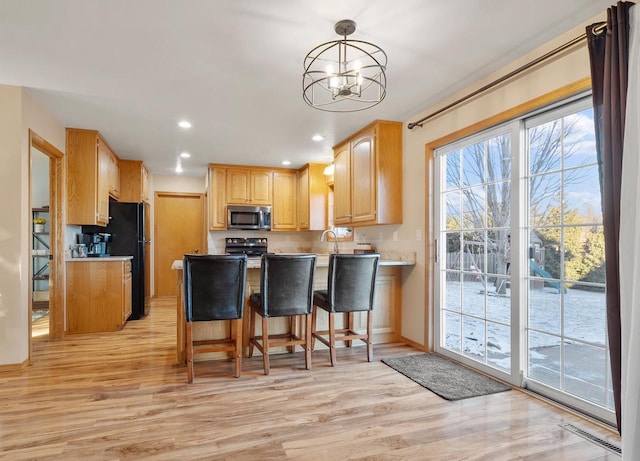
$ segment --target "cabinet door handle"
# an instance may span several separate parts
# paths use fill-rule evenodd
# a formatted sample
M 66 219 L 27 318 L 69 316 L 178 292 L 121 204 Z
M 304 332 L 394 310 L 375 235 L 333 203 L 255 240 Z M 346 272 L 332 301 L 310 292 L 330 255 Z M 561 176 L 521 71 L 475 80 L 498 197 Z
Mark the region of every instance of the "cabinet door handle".
M 198 254 L 199 250 L 197 249 L 195 249 L 194 252 L 196 254 Z

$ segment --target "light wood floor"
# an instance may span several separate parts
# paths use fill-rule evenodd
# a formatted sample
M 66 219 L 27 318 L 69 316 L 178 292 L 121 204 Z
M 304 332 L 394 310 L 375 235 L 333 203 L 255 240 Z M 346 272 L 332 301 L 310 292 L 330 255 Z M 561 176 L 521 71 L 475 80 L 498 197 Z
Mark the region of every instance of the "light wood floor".
M 196 383 L 186 384 L 186 366 L 175 364 L 175 318 L 174 299 L 155 300 L 149 317 L 131 322 L 120 332 L 70 336 L 61 341 L 34 338 L 34 365 L 19 373 L 0 373 L 0 459 L 15 460 L 180 460 L 232 459 L 237 461 L 279 459 L 316 460 L 503 460 L 526 459 L 559 460 L 617 460 L 621 458 L 558 426 L 568 422 L 619 444 L 619 440 L 609 432 L 516 390 L 454 402 L 445 401 L 380 362 L 381 357 L 418 352 L 402 344 L 379 346 L 374 348 L 375 362 L 367 363 L 362 347 L 338 350 L 338 366 L 331 369 L 326 350 L 313 353 L 313 370 L 305 370 L 302 352 L 271 357 L 271 375 L 263 376 L 261 356 L 245 359 L 242 378 L 233 378 L 233 361 L 196 362 Z

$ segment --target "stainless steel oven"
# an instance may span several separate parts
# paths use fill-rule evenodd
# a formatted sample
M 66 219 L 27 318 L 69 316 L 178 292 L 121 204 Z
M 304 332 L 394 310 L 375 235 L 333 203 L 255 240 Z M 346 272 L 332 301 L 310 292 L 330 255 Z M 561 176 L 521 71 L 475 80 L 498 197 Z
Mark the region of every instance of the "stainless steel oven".
M 225 252 L 228 254 L 245 254 L 250 258 L 259 258 L 268 251 L 268 245 L 267 238 L 261 237 L 258 238 L 254 237 L 227 237 L 225 240 Z
M 231 230 L 233 229 L 242 230 L 271 230 L 271 206 L 256 206 L 234 205 L 229 205 L 227 208 L 227 228 Z

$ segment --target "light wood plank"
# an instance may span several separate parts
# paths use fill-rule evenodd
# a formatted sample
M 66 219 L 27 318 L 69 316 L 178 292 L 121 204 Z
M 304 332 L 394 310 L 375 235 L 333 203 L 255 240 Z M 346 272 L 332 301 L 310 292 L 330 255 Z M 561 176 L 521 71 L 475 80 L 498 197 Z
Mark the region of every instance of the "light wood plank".
M 155 460 L 200 459 L 270 460 L 284 458 L 306 460 L 368 459 L 447 460 L 475 459 L 498 460 L 525 459 L 584 460 L 621 459 L 558 426 L 569 422 L 618 444 L 620 440 L 608 431 L 517 390 L 455 402 L 445 401 L 380 362 L 380 358 L 418 352 L 400 343 L 375 346 L 375 362 L 364 361 L 360 350 L 338 349 L 338 367 L 330 368 L 327 350 L 313 352 L 313 370 L 305 370 L 302 353 L 272 355 L 271 375 L 263 376 L 261 355 L 243 361 L 242 377 L 235 379 L 233 359 L 196 363 L 196 384 L 187 384 L 186 365 L 175 365 L 175 298 L 155 299 L 149 315 L 142 320 L 129 322 L 126 328 L 116 332 L 70 336 L 56 342 L 34 337 L 34 364 L 23 371 L 0 372 L 0 452 L 3 459 L 20 460 L 47 459 L 86 460 L 149 459 Z

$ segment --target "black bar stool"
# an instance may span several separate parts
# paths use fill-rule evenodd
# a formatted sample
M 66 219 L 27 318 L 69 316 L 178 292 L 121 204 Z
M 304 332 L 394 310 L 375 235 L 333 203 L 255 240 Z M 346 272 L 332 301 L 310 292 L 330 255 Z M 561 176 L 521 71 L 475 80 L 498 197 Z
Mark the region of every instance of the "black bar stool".
M 328 282 L 328 290 L 318 290 L 314 292 L 314 305 L 312 319 L 312 328 L 313 344 L 316 338 L 329 347 L 332 367 L 336 365 L 336 356 L 335 345 L 336 341 L 344 341 L 347 347 L 351 346 L 351 340 L 361 339 L 367 346 L 367 358 L 370 363 L 373 359 L 373 348 L 372 341 L 373 319 L 372 311 L 374 306 L 376 276 L 380 258 L 379 254 L 332 254 L 329 259 Z M 353 312 L 367 311 L 367 330 L 365 335 L 353 331 Z M 317 313 L 318 307 L 328 312 L 329 330 L 316 331 Z M 334 313 L 345 313 L 345 328 L 335 330 Z
M 260 293 L 254 293 L 249 298 L 249 305 L 251 309 L 250 324 L 249 357 L 253 354 L 254 346 L 263 354 L 263 362 L 264 374 L 268 375 L 270 371 L 269 352 L 270 347 L 287 346 L 292 353 L 299 344 L 305 351 L 305 363 L 306 369 L 311 369 L 311 318 L 313 294 L 313 284 L 316 258 L 316 254 L 288 255 L 266 254 L 262 256 L 261 269 Z M 269 335 L 268 330 L 268 321 L 269 317 L 290 317 L 289 333 Z M 305 334 L 304 338 L 296 334 L 296 318 L 301 315 L 305 316 Z M 255 337 L 256 313 L 262 317 L 262 336 Z
M 228 351 L 233 352 L 235 360 L 235 376 L 240 377 L 242 364 L 242 323 L 245 301 L 245 288 L 247 261 L 246 255 L 185 255 L 183 261 L 185 318 L 186 322 L 186 338 L 188 377 L 188 382 L 192 384 L 194 377 L 193 354 Z M 227 338 L 193 341 L 192 322 L 218 321 L 230 320 L 230 331 Z

